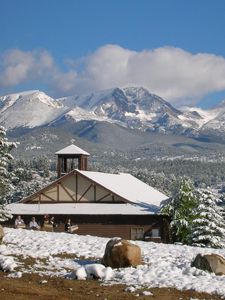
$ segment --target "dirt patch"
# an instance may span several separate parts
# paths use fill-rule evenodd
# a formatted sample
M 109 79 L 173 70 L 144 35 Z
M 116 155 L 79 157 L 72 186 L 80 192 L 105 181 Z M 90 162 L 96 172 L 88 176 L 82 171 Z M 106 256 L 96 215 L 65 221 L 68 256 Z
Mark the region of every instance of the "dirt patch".
M 125 300 L 136 299 L 145 300 L 149 299 L 160 300 L 174 300 L 179 299 L 186 300 L 190 300 L 190 298 L 212 300 L 225 299 L 218 296 L 209 295 L 204 293 L 199 293 L 192 291 L 181 292 L 174 289 L 162 288 L 160 289 L 156 288 L 148 290 L 149 289 L 144 289 L 144 291 L 150 291 L 154 296 L 144 296 L 142 293 L 143 290 L 139 290 L 132 293 L 128 292 L 125 292 L 125 286 L 121 285 L 105 286 L 101 282 L 92 280 L 83 281 L 71 280 L 54 277 L 44 277 L 34 274 L 23 274 L 23 278 L 7 278 L 7 273 L 0 272 L 0 299 L 3 300 L 46 300 L 88 300 L 86 299 L 94 300 L 98 299 L 105 300 Z M 139 293 L 139 297 L 135 296 Z

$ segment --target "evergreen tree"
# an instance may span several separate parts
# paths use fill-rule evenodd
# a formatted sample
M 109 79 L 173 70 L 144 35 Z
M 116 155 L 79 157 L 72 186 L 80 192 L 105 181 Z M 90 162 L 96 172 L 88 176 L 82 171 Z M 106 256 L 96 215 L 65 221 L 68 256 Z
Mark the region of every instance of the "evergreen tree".
M 16 143 L 10 142 L 8 140 L 6 136 L 6 131 L 4 127 L 0 127 L 0 222 L 4 221 L 11 217 L 10 213 L 8 211 L 5 206 L 6 202 L 6 197 L 12 187 L 11 182 L 12 177 L 13 175 L 8 169 L 9 162 L 13 159 L 12 154 L 11 156 L 10 152 L 15 146 L 16 148 Z
M 0 127 L 0 202 L 1 204 L 5 204 L 5 202 L 6 196 L 12 186 L 11 183 L 12 178 L 14 175 L 8 169 L 9 162 L 13 159 L 13 157 L 10 153 L 11 150 L 15 147 L 16 147 L 16 143 L 10 142 L 8 140 L 6 136 L 6 131 L 4 127 Z
M 0 204 L 0 222 L 3 222 L 11 218 L 12 218 L 12 214 L 10 212 L 4 204 Z
M 32 194 L 44 186 L 52 181 L 56 179 L 56 174 L 52 172 L 47 172 L 47 168 L 49 164 L 44 163 L 46 160 L 45 156 L 43 159 L 36 158 L 31 161 L 15 160 L 11 161 L 8 168 L 14 175 L 11 179 L 11 183 L 12 187 L 7 194 L 6 198 L 6 202 L 16 202 Z
M 193 221 L 191 228 L 191 232 L 189 238 L 191 244 L 203 247 L 210 247 L 219 248 L 223 246 L 222 239 L 225 233 L 225 223 L 222 212 L 222 208 L 217 205 L 218 199 L 215 197 L 210 189 L 201 189 L 198 193 L 198 206 L 195 210 L 195 218 Z
M 172 237 L 173 241 L 181 242 L 187 245 L 188 241 L 188 237 L 190 233 L 190 228 L 194 217 L 193 214 L 193 209 L 197 206 L 196 198 L 194 194 L 194 188 L 192 182 L 187 178 L 181 178 L 172 198 L 172 199 L 167 205 L 162 208 L 162 212 L 170 216 L 172 220 L 170 224 Z

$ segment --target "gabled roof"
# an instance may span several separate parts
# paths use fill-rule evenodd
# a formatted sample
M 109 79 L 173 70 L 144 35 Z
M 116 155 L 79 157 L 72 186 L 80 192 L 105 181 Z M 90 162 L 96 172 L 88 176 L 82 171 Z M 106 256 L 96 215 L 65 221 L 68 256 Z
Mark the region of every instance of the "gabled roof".
M 55 153 L 57 155 L 65 154 L 70 155 L 77 155 L 75 154 L 87 155 L 89 156 L 90 154 L 77 146 L 76 146 L 72 144 L 71 145 L 64 148 L 60 150 Z
M 146 204 L 160 207 L 163 201 L 168 200 L 168 196 L 162 193 L 141 181 L 135 177 L 127 173 L 114 174 L 98 172 L 87 171 L 75 170 L 79 173 L 112 192 L 125 199 L 129 202 L 140 205 L 146 205 Z
M 77 174 L 89 180 L 93 184 L 95 184 L 103 188 L 113 195 L 117 196 L 125 202 L 123 203 L 128 203 L 134 205 L 147 209 L 153 212 L 157 212 L 164 201 L 168 200 L 168 197 L 162 193 L 146 184 L 128 173 L 114 174 L 107 173 L 88 171 L 74 170 L 69 173 L 63 176 L 42 189 L 31 195 L 21 200 L 20 203 L 24 203 L 28 202 L 39 195 L 43 194 L 47 191 L 55 186 L 59 183 L 63 183 L 65 179 L 66 181 L 70 176 L 74 176 Z M 50 205 L 57 205 L 61 202 L 57 202 Z M 92 205 L 96 202 L 94 202 L 89 205 Z M 84 205 L 79 203 L 78 205 Z M 75 180 L 74 185 L 75 187 Z

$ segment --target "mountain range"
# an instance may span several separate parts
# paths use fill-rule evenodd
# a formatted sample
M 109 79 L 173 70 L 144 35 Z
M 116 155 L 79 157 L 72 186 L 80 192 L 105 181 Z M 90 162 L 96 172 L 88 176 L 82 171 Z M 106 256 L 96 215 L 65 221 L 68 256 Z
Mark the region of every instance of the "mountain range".
M 20 137 L 26 133 L 53 129 L 62 132 L 84 139 L 94 143 L 112 145 L 118 143 L 131 146 L 133 145 L 132 139 L 136 141 L 136 145 L 140 141 L 139 145 L 145 142 L 149 142 L 160 136 L 160 141 L 168 140 L 167 136 L 173 136 L 173 140 L 177 140 L 182 145 L 181 138 L 190 139 L 190 145 L 193 141 L 208 142 L 225 143 L 225 102 L 222 102 L 212 109 L 206 110 L 194 107 L 187 107 L 180 109 L 175 108 L 169 103 L 160 97 L 151 93 L 146 89 L 142 87 L 129 87 L 125 88 L 115 88 L 103 91 L 91 93 L 84 95 L 76 95 L 55 99 L 38 90 L 30 91 L 7 95 L 0 97 L 0 125 L 6 127 L 12 137 Z

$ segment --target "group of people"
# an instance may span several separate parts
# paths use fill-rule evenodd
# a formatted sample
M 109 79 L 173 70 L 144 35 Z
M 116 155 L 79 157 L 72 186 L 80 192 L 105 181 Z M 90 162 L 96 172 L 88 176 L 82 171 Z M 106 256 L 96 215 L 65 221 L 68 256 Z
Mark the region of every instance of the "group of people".
M 20 214 L 15 220 L 15 224 L 14 222 L 15 228 L 26 228 L 26 225 L 24 221 L 21 217 Z M 28 228 L 34 230 L 39 230 L 40 228 L 40 227 L 35 218 L 36 217 L 32 217 L 31 221 L 29 223 Z
M 31 220 L 28 225 L 27 227 L 24 221 L 19 214 L 16 219 L 14 224 L 15 228 L 28 228 L 34 230 L 38 230 L 42 227 L 44 229 L 50 229 L 51 231 L 55 231 L 55 229 L 57 226 L 54 216 L 53 215 L 50 219 L 49 216 L 45 214 L 42 226 L 41 227 L 33 216 Z M 71 219 L 67 219 L 66 223 L 65 224 L 65 232 L 71 233 L 78 229 L 78 226 L 76 225 L 72 225 Z

